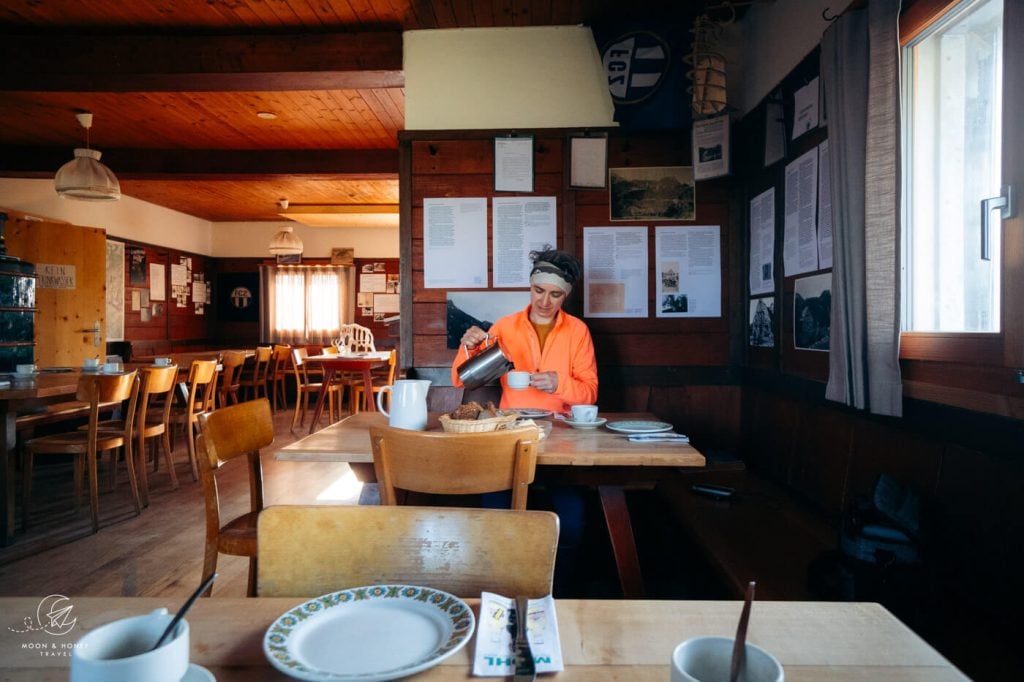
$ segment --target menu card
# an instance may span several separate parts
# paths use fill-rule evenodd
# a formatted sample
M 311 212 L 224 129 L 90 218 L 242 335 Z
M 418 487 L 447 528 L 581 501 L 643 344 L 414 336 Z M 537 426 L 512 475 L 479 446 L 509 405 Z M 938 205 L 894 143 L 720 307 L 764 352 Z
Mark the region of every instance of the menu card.
M 514 612 L 514 600 L 497 594 L 482 591 L 473 670 L 474 676 L 509 676 L 515 673 L 514 645 L 516 624 L 509 612 Z M 564 669 L 558 632 L 554 599 L 549 595 L 541 599 L 528 600 L 527 636 L 535 662 L 537 673 L 560 672 Z

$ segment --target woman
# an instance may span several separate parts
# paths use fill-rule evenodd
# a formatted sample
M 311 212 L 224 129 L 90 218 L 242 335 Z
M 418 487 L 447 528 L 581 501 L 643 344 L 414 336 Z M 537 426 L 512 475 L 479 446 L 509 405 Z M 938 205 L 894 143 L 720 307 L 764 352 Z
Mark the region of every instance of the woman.
M 588 329 L 583 321 L 561 310 L 566 299 L 580 279 L 581 269 L 579 261 L 568 253 L 546 246 L 544 250 L 529 253 L 533 264 L 530 276 L 530 303 L 524 310 L 499 318 L 486 333 L 477 326 L 470 327 L 461 338 L 463 349 L 455 357 L 452 367 L 452 380 L 455 386 L 462 386 L 457 369 L 468 357 L 483 350 L 483 343 L 489 335 L 497 338 L 517 370 L 531 373 L 530 388 L 517 390 L 508 388 L 506 376 L 501 378 L 502 389 L 501 408 L 524 407 L 566 412 L 575 404 L 596 404 L 598 382 L 593 343 Z

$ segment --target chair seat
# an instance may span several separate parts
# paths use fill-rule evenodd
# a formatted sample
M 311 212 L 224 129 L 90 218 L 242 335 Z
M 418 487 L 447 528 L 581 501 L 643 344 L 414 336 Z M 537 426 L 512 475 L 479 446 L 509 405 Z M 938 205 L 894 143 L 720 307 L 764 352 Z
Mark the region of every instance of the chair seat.
M 226 554 L 242 556 L 255 556 L 257 547 L 257 525 L 259 512 L 249 512 L 232 520 L 220 529 L 218 541 L 218 550 Z
M 31 440 L 27 445 L 34 453 L 41 454 L 83 454 L 88 452 L 89 440 L 87 431 L 74 431 L 39 437 Z M 123 434 L 110 432 L 97 432 L 97 451 L 102 451 L 121 446 L 124 441 Z

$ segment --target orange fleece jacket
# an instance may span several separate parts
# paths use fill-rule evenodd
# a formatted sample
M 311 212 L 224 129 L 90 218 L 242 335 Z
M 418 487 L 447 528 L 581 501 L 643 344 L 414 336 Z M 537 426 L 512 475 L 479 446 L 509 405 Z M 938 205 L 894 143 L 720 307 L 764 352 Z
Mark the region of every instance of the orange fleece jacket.
M 597 370 L 592 339 L 586 324 L 582 320 L 559 310 L 553 329 L 549 333 L 542 353 L 536 331 L 529 320 L 529 306 L 524 310 L 499 318 L 488 332 L 499 339 L 506 353 L 513 362 L 515 370 L 531 372 L 556 371 L 558 375 L 558 389 L 553 393 L 546 393 L 531 387 L 526 389 L 509 389 L 505 375 L 501 377 L 502 391 L 501 408 L 526 407 L 565 412 L 574 404 L 596 404 L 598 383 Z M 463 386 L 458 376 L 457 367 L 467 359 L 464 349 L 460 348 L 454 359 L 452 367 L 452 381 L 455 386 Z M 470 352 L 471 356 L 483 350 L 486 345 L 482 344 Z

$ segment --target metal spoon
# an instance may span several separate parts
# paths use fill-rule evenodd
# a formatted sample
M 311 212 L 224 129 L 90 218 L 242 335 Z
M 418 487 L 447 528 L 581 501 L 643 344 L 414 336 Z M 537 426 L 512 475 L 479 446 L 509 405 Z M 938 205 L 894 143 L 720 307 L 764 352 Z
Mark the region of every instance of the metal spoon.
M 746 589 L 744 605 L 742 611 L 735 638 L 732 654 L 730 674 L 730 682 L 737 682 L 742 667 L 744 663 L 745 653 L 745 642 L 747 631 L 751 606 L 755 590 L 755 581 L 750 581 Z
M 154 650 L 160 647 L 175 629 L 180 621 L 202 593 L 212 584 L 218 573 L 214 573 L 204 580 L 179 609 L 152 649 Z

